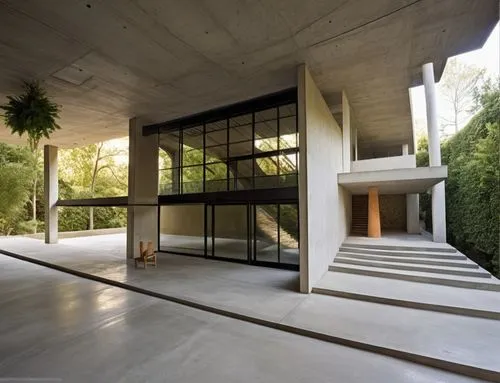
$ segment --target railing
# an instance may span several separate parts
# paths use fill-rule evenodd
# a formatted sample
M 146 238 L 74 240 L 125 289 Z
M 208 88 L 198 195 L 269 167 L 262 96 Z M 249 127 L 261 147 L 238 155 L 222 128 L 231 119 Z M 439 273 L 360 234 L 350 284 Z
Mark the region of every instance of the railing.
M 228 191 L 228 186 L 230 191 L 256 189 L 279 188 L 298 186 L 298 178 L 297 174 L 283 174 L 281 175 L 274 175 L 251 177 L 241 177 L 236 180 L 232 179 L 229 179 L 229 184 L 226 179 L 218 180 L 205 180 L 205 192 L 209 192 Z M 203 180 L 197 181 L 183 182 L 182 187 L 182 194 L 197 193 L 203 193 Z M 179 185 L 174 185 L 171 183 L 164 183 L 159 185 L 159 195 L 168 195 L 179 194 Z
M 416 159 L 415 155 L 403 155 L 401 156 L 387 157 L 362 160 L 354 161 L 351 162 L 351 172 L 363 172 L 367 171 L 390 170 L 395 169 L 416 168 Z

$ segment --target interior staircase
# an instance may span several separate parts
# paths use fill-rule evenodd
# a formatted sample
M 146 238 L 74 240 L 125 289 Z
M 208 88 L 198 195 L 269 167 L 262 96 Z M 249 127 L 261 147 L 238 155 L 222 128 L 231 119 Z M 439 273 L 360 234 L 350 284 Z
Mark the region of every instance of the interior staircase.
M 281 246 L 292 248 L 298 248 L 298 241 L 292 236 L 283 228 L 278 226 L 275 218 L 273 217 L 261 207 L 256 207 L 257 228 L 258 234 L 265 237 L 272 243 L 278 243 L 278 230 L 280 230 L 280 239 Z
M 352 195 L 352 214 L 351 235 L 362 236 L 367 236 L 368 230 L 368 196 L 364 195 Z

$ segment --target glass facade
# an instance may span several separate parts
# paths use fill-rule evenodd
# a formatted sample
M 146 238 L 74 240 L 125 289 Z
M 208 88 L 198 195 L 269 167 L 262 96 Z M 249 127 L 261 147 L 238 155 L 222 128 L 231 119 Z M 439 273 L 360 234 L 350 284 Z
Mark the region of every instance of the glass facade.
M 228 260 L 260 265 L 269 265 L 294 269 L 298 268 L 299 260 L 298 206 L 294 204 L 267 203 L 263 204 L 181 204 L 160 206 L 160 251 L 189 255 L 203 256 L 207 258 Z
M 260 265 L 268 265 L 293 269 L 299 269 L 298 186 L 299 139 L 297 122 L 296 89 L 282 93 L 162 124 L 157 129 L 159 148 L 159 235 L 160 251 Z
M 211 121 L 207 120 L 196 126 L 181 126 L 176 130 L 159 133 L 160 158 L 159 195 L 167 195 L 246 190 L 297 186 L 298 164 L 298 139 L 296 103 L 289 104 Z

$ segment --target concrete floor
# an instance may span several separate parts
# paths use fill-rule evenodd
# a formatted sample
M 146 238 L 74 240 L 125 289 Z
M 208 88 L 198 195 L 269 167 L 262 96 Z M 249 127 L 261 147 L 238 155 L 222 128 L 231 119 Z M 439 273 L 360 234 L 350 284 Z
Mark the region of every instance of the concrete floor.
M 70 268 L 158 293 L 264 321 L 272 326 L 311 336 L 320 333 L 322 339 L 354 345 L 365 350 L 373 350 L 405 358 L 417 354 L 417 359 L 430 358 L 442 367 L 441 362 L 461 372 L 464 368 L 487 372 L 489 376 L 500 376 L 500 367 L 496 356 L 500 354 L 500 321 L 378 304 L 316 294 L 306 295 L 298 294 L 298 273 L 294 272 L 213 261 L 191 257 L 166 255 L 160 258 L 158 269 L 138 270 L 124 262 L 125 235 L 64 239 L 57 245 L 43 245 L 40 241 L 23 238 L 0 238 L 0 248 Z M 17 281 L 16 285 L 22 286 L 23 282 Z
M 0 345 L 0 380 L 6 382 L 32 381 L 55 382 L 188 382 L 383 382 L 475 382 L 479 381 L 428 367 L 260 326 L 213 314 L 74 276 L 3 256 L 0 259 Z

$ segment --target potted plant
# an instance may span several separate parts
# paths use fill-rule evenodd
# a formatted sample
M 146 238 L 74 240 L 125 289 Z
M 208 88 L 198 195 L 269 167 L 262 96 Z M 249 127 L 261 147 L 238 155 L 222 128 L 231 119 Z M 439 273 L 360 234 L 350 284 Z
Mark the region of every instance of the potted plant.
M 4 119 L 5 125 L 11 129 L 12 134 L 27 135 L 28 144 L 33 158 L 34 172 L 32 202 L 32 217 L 34 225 L 34 231 L 36 234 L 36 196 L 38 176 L 37 168 L 39 161 L 39 143 L 42 138 L 49 139 L 51 134 L 56 130 L 61 128 L 56 121 L 59 117 L 60 107 L 49 98 L 47 94 L 38 81 L 23 82 L 23 93 L 18 96 L 7 96 L 8 102 L 0 107 Z

